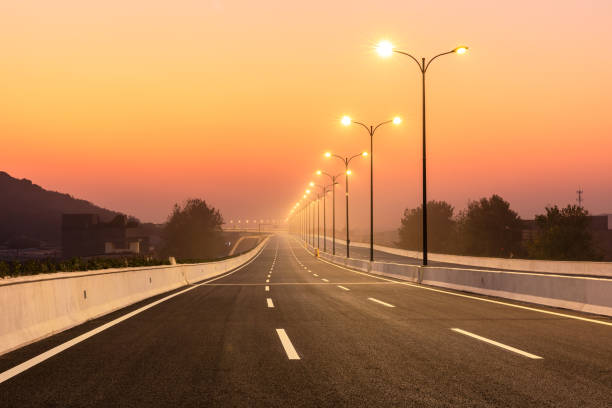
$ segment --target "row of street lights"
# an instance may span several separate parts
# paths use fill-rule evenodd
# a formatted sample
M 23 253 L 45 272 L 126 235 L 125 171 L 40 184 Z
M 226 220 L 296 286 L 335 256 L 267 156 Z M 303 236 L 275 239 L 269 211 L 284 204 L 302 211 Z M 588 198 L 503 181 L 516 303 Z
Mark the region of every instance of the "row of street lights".
M 436 59 L 442 56 L 452 54 L 465 54 L 469 48 L 465 46 L 459 46 L 450 51 L 437 54 L 428 61 L 422 57 L 420 61 L 409 53 L 396 49 L 389 41 L 381 41 L 376 48 L 379 55 L 384 58 L 390 57 L 395 53 L 410 57 L 417 64 L 422 75 L 422 218 L 422 233 L 423 265 L 427 265 L 428 261 L 427 230 L 427 192 L 426 159 L 426 110 L 425 97 L 426 93 L 425 80 L 425 75 L 431 63 Z M 373 138 L 376 131 L 379 127 L 391 123 L 398 125 L 402 122 L 399 117 L 373 125 L 369 125 L 353 120 L 348 116 L 344 116 L 341 120 L 342 124 L 346 126 L 353 124 L 362 126 L 368 133 L 370 138 L 370 261 L 374 261 L 374 243 L 373 232 L 374 228 L 373 191 Z M 348 177 L 351 173 L 349 166 L 350 161 L 359 156 L 368 156 L 368 151 L 356 155 L 343 157 L 339 155 L 327 152 L 326 157 L 336 157 L 344 163 L 345 167 L 346 205 L 346 256 L 349 257 L 350 252 L 349 219 L 349 196 Z M 333 194 L 333 202 L 332 253 L 335 254 L 335 185 L 339 183 L 335 180 L 342 174 L 334 175 L 321 171 L 317 171 L 318 175 L 324 174 L 330 178 L 332 182 L 329 186 L 319 186 L 322 190 L 322 195 L 325 201 L 326 189 L 331 186 Z M 300 208 L 299 201 L 290 212 L 290 218 Z M 326 250 L 325 223 L 325 203 L 324 206 L 324 250 Z M 313 223 L 312 236 L 312 243 L 314 247 L 314 225 Z M 309 189 L 303 198 L 307 198 L 310 191 Z M 306 239 L 308 239 L 308 229 L 306 229 Z M 319 238 L 319 232 L 317 238 L 317 249 Z M 303 210 L 299 213 L 304 217 Z M 318 194 L 317 207 L 320 196 Z M 312 181 L 310 186 L 315 186 Z M 306 225 L 308 227 L 308 220 Z

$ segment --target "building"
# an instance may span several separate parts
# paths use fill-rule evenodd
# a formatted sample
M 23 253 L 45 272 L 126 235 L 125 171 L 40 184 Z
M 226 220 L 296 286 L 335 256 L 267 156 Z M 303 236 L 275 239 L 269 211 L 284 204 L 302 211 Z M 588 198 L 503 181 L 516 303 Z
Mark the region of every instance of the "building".
M 62 253 L 65 258 L 81 256 L 89 256 L 119 254 L 141 254 L 146 249 L 142 238 L 128 237 L 128 229 L 136 227 L 138 222 L 129 221 L 126 215 L 118 215 L 109 222 L 102 222 L 97 214 L 62 214 Z

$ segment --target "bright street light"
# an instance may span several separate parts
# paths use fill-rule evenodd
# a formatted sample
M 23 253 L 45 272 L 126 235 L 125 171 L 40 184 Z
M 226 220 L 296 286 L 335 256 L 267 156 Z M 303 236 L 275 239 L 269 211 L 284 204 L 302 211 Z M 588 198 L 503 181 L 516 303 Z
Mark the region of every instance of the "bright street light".
M 468 46 L 459 46 L 450 51 L 444 52 L 436 55 L 427 61 L 422 57 L 420 61 L 412 55 L 406 52 L 395 49 L 389 41 L 381 41 L 377 47 L 378 54 L 382 57 L 389 57 L 395 52 L 409 57 L 417 64 L 422 74 L 422 192 L 422 215 L 423 219 L 422 224 L 422 230 L 423 266 L 427 265 L 428 261 L 427 240 L 427 198 L 426 157 L 426 110 L 425 97 L 426 93 L 425 82 L 425 75 L 431 63 L 439 57 L 450 54 L 464 54 L 468 51 Z
M 346 238 L 347 258 L 349 258 L 350 243 L 349 230 L 349 180 L 348 176 L 351 174 L 351 170 L 348 168 L 350 161 L 357 157 L 362 156 L 367 156 L 367 152 L 363 152 L 359 154 L 354 155 L 350 157 L 343 157 L 336 154 L 332 154 L 328 152 L 324 155 L 327 157 L 335 157 L 341 160 L 345 166 L 345 176 L 346 198 Z
M 376 48 L 377 53 L 382 57 L 389 57 L 393 54 L 394 46 L 388 41 L 384 40 L 380 42 L 379 42 Z
M 342 117 L 341 121 L 342 125 L 347 126 L 349 126 L 350 125 L 352 121 L 350 117 L 345 115 L 345 116 Z
M 376 125 L 367 125 L 361 122 L 356 121 L 352 121 L 349 123 L 353 123 L 362 127 L 367 131 L 370 137 L 370 207 L 370 261 L 374 261 L 374 250 L 373 248 L 374 244 L 373 231 L 374 227 L 373 202 L 373 138 L 375 133 L 378 128 L 384 125 L 391 123 L 397 125 L 401 123 L 401 118 L 396 116 L 395 118 L 382 122 L 381 122 Z M 367 151 L 362 153 L 363 157 L 368 156 Z
M 332 254 L 335 255 L 335 229 L 336 231 L 335 224 L 335 185 L 338 184 L 337 178 L 343 175 L 342 173 L 336 175 L 332 175 L 328 173 L 318 170 L 316 172 L 317 175 L 324 175 L 330 178 L 331 184 L 327 186 L 332 188 L 332 201 L 333 199 L 332 206 Z M 324 251 L 326 251 L 326 237 L 324 234 Z M 324 211 L 324 232 L 325 230 L 325 209 Z M 325 195 L 324 197 L 324 208 L 325 206 Z

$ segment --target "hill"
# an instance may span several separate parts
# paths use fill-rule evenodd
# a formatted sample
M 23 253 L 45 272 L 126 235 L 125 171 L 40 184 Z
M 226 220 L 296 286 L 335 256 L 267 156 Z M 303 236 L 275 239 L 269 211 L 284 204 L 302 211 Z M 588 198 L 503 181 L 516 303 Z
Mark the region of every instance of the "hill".
M 15 179 L 5 172 L 0 171 L 0 244 L 5 243 L 10 240 L 29 238 L 33 240 L 42 241 L 52 245 L 59 245 L 61 238 L 61 214 L 66 213 L 91 213 L 98 214 L 104 220 L 109 220 L 119 213 L 95 205 L 87 201 L 75 198 L 67 194 L 46 190 L 26 179 Z

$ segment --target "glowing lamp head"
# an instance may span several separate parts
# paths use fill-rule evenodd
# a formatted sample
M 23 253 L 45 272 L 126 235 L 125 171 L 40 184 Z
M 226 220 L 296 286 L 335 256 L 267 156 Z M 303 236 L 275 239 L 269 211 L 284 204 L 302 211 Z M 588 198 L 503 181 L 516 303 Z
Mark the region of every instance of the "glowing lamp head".
M 467 52 L 468 48 L 467 46 L 461 46 L 454 49 L 454 52 L 461 55 L 461 54 L 465 54 Z
M 321 175 L 322 173 L 322 171 L 321 170 L 317 170 L 316 173 L 317 175 Z
M 376 50 L 379 55 L 380 56 L 384 58 L 390 57 L 392 55 L 394 47 L 393 44 L 388 41 L 384 40 L 384 41 L 379 42 L 377 46 L 376 45 Z
M 351 175 L 352 173 L 352 172 L 350 169 L 346 171 L 346 175 Z
M 341 120 L 341 124 L 345 126 L 349 126 L 352 122 L 351 118 L 350 117 L 345 115 L 346 116 L 343 116 Z
M 304 199 L 307 199 L 305 198 L 307 197 L 305 193 L 303 196 Z
M 311 191 L 308 189 L 306 190 L 306 194 L 310 194 Z
M 402 120 L 399 116 L 395 116 L 397 117 L 393 118 L 393 124 L 398 125 L 402 122 Z
M 314 182 L 310 182 L 309 185 L 310 187 L 314 187 L 315 185 L 315 183 Z
M 367 155 L 368 157 L 368 152 L 366 151 L 365 150 L 362 154 L 362 156 L 366 157 Z
M 331 157 L 331 153 L 329 152 L 327 152 L 323 155 L 328 158 Z

